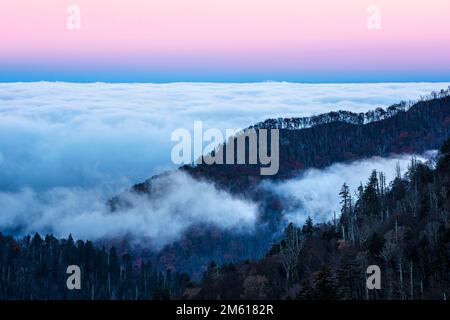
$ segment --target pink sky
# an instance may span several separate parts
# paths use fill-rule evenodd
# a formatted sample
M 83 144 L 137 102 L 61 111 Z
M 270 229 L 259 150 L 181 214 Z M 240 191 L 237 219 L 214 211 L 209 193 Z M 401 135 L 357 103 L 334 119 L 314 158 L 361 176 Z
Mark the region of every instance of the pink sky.
M 116 65 L 120 70 L 140 66 L 150 69 L 164 66 L 169 69 L 182 70 L 187 67 L 203 69 L 241 69 L 247 72 L 266 70 L 270 72 L 286 72 L 290 70 L 305 70 L 313 72 L 391 69 L 402 71 L 440 69 L 450 70 L 450 1 L 446 0 L 317 0 L 311 1 L 289 0 L 45 0 L 37 1 L 14 0 L 0 2 L 0 67 L 49 65 L 56 69 L 69 63 L 79 66 Z M 71 3 L 81 7 L 81 30 L 70 31 L 66 26 L 67 8 Z M 381 31 L 369 30 L 366 25 L 368 6 L 374 4 L 381 8 Z

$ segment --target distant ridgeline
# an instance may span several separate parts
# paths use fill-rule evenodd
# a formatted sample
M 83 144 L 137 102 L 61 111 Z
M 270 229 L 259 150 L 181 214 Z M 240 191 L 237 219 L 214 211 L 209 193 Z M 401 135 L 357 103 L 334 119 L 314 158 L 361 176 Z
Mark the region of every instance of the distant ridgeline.
M 389 106 L 386 110 L 380 107 L 374 110 L 370 110 L 364 113 L 356 113 L 349 111 L 341 110 L 308 117 L 298 117 L 286 118 L 268 119 L 251 126 L 248 128 L 261 129 L 285 129 L 292 130 L 303 129 L 333 122 L 343 122 L 357 125 L 361 125 L 390 118 L 398 113 L 407 111 L 418 102 L 411 100 L 409 101 L 401 101 L 400 103 Z M 433 92 L 428 96 L 424 96 L 420 98 L 419 102 L 422 101 L 427 101 L 440 98 L 444 98 L 450 95 L 450 87 L 446 90 L 442 90 L 439 92 Z
M 295 130 L 308 128 L 333 122 L 343 122 L 357 125 L 361 125 L 390 118 L 398 113 L 407 111 L 412 105 L 411 103 L 402 102 L 402 103 L 390 106 L 385 111 L 382 107 L 363 113 L 357 113 L 341 110 L 313 116 L 307 117 L 280 118 L 276 119 L 268 119 L 249 127 L 250 130 L 252 128 L 257 129 L 280 129 Z

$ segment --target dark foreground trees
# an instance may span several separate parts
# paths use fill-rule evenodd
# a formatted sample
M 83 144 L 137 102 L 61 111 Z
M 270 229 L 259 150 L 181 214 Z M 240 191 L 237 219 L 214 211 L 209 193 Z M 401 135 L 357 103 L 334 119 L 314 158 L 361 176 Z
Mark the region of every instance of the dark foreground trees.
M 58 240 L 50 234 L 43 238 L 38 234 L 26 237 L 18 241 L 11 237 L 0 234 L 0 299 L 166 299 L 173 296 L 180 296 L 189 282 L 189 277 L 185 274 L 173 273 L 169 271 L 163 272 L 157 269 L 149 262 L 134 258 L 129 254 L 119 254 L 114 247 L 108 249 L 95 247 L 91 241 L 74 241 L 70 235 L 67 239 Z M 81 290 L 67 290 L 66 281 L 69 276 L 66 272 L 68 265 L 78 265 L 81 269 Z

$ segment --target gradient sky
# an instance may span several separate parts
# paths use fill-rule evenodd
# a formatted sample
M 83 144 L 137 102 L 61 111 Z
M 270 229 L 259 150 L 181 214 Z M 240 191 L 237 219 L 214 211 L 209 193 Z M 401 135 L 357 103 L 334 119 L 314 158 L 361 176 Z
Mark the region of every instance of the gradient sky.
M 450 0 L 316 0 L 312 1 L 290 0 L 33 0 L 15 0 L 0 2 L 0 82 L 51 80 L 81 82 L 103 81 L 108 82 L 163 82 L 186 81 L 248 82 L 268 80 L 300 82 L 372 82 L 395 81 L 450 81 Z M 381 8 L 381 30 L 368 30 L 366 9 L 373 3 Z M 67 29 L 67 7 L 73 3 L 81 8 L 81 30 Z

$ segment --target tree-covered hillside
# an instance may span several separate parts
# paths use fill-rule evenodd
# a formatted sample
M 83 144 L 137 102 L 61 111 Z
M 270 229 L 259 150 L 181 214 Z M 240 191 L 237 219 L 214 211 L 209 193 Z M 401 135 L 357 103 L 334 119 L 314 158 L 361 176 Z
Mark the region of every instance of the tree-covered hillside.
M 241 298 L 260 299 L 268 298 L 281 299 L 291 298 L 302 299 L 448 299 L 450 292 L 450 138 L 441 148 L 441 154 L 435 169 L 412 159 L 409 169 L 404 176 L 399 175 L 388 185 L 382 172 L 373 171 L 365 185 L 361 185 L 355 193 L 344 184 L 340 193 L 342 208 L 340 218 L 325 224 L 314 225 L 311 218 L 301 227 L 290 224 L 285 230 L 283 239 L 275 244 L 262 260 L 218 267 L 213 262 L 198 286 L 186 291 L 186 297 L 209 299 L 237 299 Z M 366 286 L 366 270 L 369 265 L 378 265 L 381 270 L 381 290 L 369 290 Z

